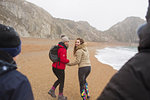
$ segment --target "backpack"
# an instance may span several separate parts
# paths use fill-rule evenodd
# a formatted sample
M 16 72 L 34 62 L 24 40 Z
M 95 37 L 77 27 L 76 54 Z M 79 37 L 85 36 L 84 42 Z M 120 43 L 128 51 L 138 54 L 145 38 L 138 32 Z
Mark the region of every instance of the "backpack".
M 49 58 L 52 62 L 56 62 L 60 61 L 60 58 L 58 56 L 58 49 L 61 48 L 57 45 L 53 45 L 55 46 L 52 46 L 49 52 Z

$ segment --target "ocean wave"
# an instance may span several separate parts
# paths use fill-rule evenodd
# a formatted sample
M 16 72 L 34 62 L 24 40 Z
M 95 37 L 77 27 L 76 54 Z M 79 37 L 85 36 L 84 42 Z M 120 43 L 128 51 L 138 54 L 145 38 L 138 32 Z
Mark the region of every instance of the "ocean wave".
M 96 55 L 95 56 L 98 60 L 99 61 L 102 63 L 107 64 L 111 66 L 115 69 L 118 70 L 132 57 L 137 53 L 137 48 L 135 47 L 117 47 L 113 48 L 109 47 L 106 47 L 106 48 L 98 50 L 97 51 Z

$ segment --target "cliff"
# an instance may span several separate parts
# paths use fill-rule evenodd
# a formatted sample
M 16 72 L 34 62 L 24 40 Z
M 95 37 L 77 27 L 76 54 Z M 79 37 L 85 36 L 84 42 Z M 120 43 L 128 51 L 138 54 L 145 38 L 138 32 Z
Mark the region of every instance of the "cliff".
M 120 22 L 113 26 L 108 30 L 103 32 L 103 31 L 98 30 L 90 25 L 89 23 L 85 21 L 81 21 L 77 22 L 65 19 L 63 19 L 55 18 L 48 13 L 48 12 L 41 8 L 31 3 L 24 0 L 0 0 L 0 23 L 14 27 L 19 34 L 23 37 L 33 37 L 44 38 L 57 39 L 59 38 L 61 34 L 67 34 L 70 39 L 74 39 L 78 37 L 80 37 L 88 41 L 106 41 L 111 42 L 115 41 L 124 42 L 137 42 L 138 40 L 136 33 L 136 31 L 137 27 L 145 22 L 143 19 L 136 17 L 130 17 L 121 22 Z

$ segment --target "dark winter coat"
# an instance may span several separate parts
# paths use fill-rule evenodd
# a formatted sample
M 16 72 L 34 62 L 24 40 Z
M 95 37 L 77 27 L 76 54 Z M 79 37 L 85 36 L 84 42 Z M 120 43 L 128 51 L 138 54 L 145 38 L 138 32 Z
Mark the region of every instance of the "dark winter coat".
M 57 45 L 61 48 L 58 49 L 58 56 L 60 59 L 60 61 L 58 62 L 54 62 L 52 65 L 53 67 L 59 69 L 63 69 L 64 70 L 66 66 L 67 63 L 69 63 L 69 60 L 67 58 L 67 48 L 64 44 L 64 43 L 61 42 Z
M 97 100 L 150 100 L 150 23 L 146 23 L 142 28 L 139 33 L 140 42 L 139 43 L 139 49 L 138 47 L 139 52 L 124 65 L 112 78 L 105 88 L 104 89 L 101 95 Z
M 7 53 L 2 51 L 0 51 L 0 100 L 34 100 L 33 95 L 30 84 L 27 78 L 22 74 L 16 70 L 16 64 L 12 57 Z

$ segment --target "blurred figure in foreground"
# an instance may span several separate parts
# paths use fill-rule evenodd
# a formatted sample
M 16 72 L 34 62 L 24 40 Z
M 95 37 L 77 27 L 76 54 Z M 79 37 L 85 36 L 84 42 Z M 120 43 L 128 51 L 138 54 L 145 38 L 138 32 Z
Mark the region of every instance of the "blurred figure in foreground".
M 127 62 L 112 78 L 103 91 L 97 100 L 150 100 L 150 0 L 149 0 L 149 4 L 148 11 L 146 17 L 147 23 L 143 25 L 138 29 L 137 33 L 139 37 L 139 40 L 138 53 Z
M 16 70 L 17 69 L 17 65 L 16 64 L 15 59 L 19 54 L 21 51 L 21 41 L 19 36 L 17 32 L 11 27 L 10 27 L 0 24 L 0 100 L 34 100 L 32 90 L 29 82 L 26 76 L 25 76 Z

